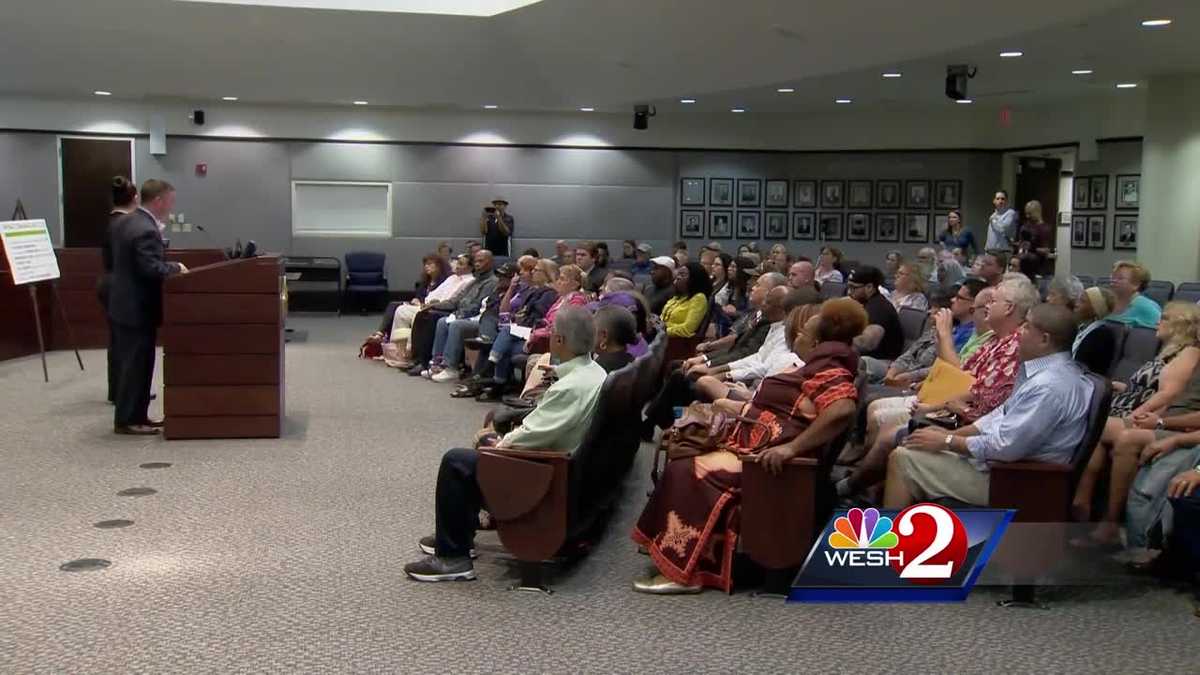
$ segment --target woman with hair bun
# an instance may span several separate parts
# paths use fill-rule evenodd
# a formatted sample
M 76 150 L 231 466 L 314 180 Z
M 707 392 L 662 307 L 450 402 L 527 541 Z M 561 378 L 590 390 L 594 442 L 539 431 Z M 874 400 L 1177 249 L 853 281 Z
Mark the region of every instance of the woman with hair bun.
M 101 304 L 105 309 L 105 319 L 109 326 L 110 339 L 107 354 L 107 372 L 108 380 L 107 399 L 110 403 L 114 402 L 115 388 L 120 370 L 112 347 L 113 329 L 107 313 L 109 290 L 113 265 L 113 258 L 111 241 L 114 230 L 121 219 L 136 209 L 138 205 L 137 186 L 127 177 L 119 175 L 112 178 L 110 187 L 113 205 L 109 213 L 104 237 L 101 246 L 103 273 L 97 283 L 97 295 Z

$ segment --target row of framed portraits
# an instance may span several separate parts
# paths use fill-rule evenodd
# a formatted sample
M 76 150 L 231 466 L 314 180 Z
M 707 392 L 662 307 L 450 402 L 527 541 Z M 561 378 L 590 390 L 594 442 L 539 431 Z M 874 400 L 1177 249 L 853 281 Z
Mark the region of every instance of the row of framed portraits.
M 1071 245 L 1073 249 L 1105 249 L 1107 216 L 1102 214 L 1072 215 L 1071 226 Z M 1137 248 L 1138 226 L 1138 216 L 1134 214 L 1118 214 L 1113 217 L 1112 238 L 1112 250 L 1132 250 Z
M 1073 178 L 1072 196 L 1073 210 L 1104 210 L 1108 208 L 1109 175 L 1094 175 L 1092 176 L 1078 176 Z M 1115 176 L 1114 209 L 1119 210 L 1137 210 L 1140 206 L 1140 174 Z
M 750 208 L 777 208 L 866 209 L 951 209 L 961 207 L 962 181 L 954 179 L 934 180 L 896 180 L 890 179 L 868 180 L 762 179 L 683 177 L 681 181 L 680 204 L 683 208 L 700 206 Z
M 930 213 L 897 213 L 782 211 L 748 211 L 684 209 L 680 213 L 680 237 L 684 239 L 793 240 L 805 240 L 882 242 L 926 243 L 947 227 L 947 216 L 941 215 L 932 218 Z

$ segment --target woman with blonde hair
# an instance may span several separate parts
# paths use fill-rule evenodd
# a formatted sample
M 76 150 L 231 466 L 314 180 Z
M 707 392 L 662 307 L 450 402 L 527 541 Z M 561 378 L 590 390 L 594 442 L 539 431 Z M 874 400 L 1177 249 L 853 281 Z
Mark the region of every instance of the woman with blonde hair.
M 905 307 L 921 311 L 927 311 L 929 306 L 928 299 L 925 294 L 925 280 L 917 265 L 910 263 L 902 263 L 897 270 L 894 283 L 894 288 L 891 292 L 890 300 L 897 311 Z
M 1148 420 L 1200 408 L 1200 379 L 1196 370 L 1200 361 L 1200 306 L 1193 303 L 1179 301 L 1168 304 L 1158 325 L 1157 334 L 1162 344 L 1158 355 L 1135 371 L 1127 383 L 1114 383 L 1114 389 L 1119 392 L 1113 399 L 1109 417 L 1100 443 L 1094 451 L 1077 488 L 1074 503 L 1077 518 L 1085 523 L 1089 518 L 1094 491 L 1123 433 Z M 1125 501 L 1137 468 L 1136 458 L 1131 462 L 1126 452 L 1121 458 L 1113 457 L 1108 502 L 1103 519 L 1089 536 L 1091 543 L 1104 545 L 1117 543 L 1119 539 L 1119 524 L 1125 508 Z
M 821 249 L 815 272 L 815 278 L 818 283 L 823 283 L 830 281 L 841 284 L 844 280 L 841 268 L 843 261 L 843 253 L 835 247 L 826 246 Z
M 1161 312 L 1159 305 L 1153 300 L 1144 296 L 1142 292 L 1150 280 L 1150 272 L 1146 267 L 1135 261 L 1122 260 L 1114 263 L 1111 278 L 1111 288 L 1116 297 L 1117 303 L 1109 320 L 1136 327 L 1155 328 L 1159 323 Z

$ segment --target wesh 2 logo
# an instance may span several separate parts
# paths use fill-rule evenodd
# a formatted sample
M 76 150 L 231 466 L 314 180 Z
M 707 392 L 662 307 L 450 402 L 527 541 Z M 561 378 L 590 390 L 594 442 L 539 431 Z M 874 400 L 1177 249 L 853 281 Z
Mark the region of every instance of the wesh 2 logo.
M 1012 510 L 988 509 L 953 510 L 936 504 L 921 503 L 896 512 L 854 508 L 832 518 L 814 545 L 789 594 L 789 600 L 804 602 L 905 602 L 960 601 L 966 598 L 1014 514 Z

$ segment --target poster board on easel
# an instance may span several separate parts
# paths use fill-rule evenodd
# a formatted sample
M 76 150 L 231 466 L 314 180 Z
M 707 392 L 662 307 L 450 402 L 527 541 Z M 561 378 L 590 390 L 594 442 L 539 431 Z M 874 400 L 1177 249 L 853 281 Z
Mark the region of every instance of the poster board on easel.
M 58 294 L 56 280 L 61 276 L 52 242 L 44 219 L 27 219 L 23 205 L 19 199 L 11 221 L 0 221 L 0 248 L 3 248 L 14 285 L 26 285 L 29 289 L 41 357 L 44 381 L 49 382 L 45 351 L 45 339 L 38 306 L 36 287 L 38 283 L 48 282 L 50 286 L 81 370 L 85 370 L 74 340 L 73 332 Z

